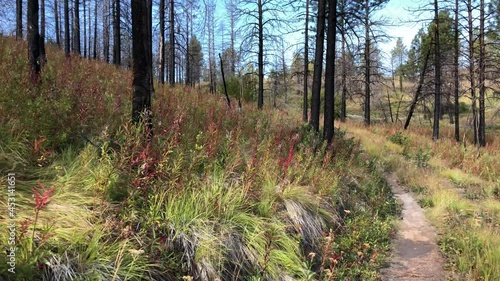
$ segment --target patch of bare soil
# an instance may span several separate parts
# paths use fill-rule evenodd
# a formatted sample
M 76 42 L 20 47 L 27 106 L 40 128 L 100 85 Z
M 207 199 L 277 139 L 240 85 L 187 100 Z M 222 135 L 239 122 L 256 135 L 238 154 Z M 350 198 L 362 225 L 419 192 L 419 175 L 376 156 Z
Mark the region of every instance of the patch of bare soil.
M 434 229 L 426 218 L 422 209 L 415 200 L 410 193 L 405 191 L 398 183 L 395 176 L 391 174 L 387 174 L 386 179 L 390 185 L 397 200 L 403 205 L 402 218 L 399 224 L 397 233 L 393 243 L 393 247 L 391 255 L 385 268 L 381 269 L 382 280 L 387 281 L 411 281 L 422 280 L 431 281 L 446 280 L 447 275 L 443 268 L 445 261 L 439 251 L 436 241 L 437 236 Z

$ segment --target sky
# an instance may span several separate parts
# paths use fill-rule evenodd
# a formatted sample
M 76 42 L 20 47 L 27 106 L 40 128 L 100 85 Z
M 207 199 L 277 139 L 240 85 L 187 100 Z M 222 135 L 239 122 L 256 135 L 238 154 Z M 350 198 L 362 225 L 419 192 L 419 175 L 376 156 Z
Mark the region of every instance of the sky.
M 390 26 L 381 27 L 389 37 L 385 42 L 378 42 L 378 46 L 385 55 L 385 61 L 387 62 L 391 49 L 394 48 L 397 38 L 400 36 L 408 49 L 414 36 L 423 25 L 428 24 L 428 21 L 419 23 L 411 22 L 414 19 L 426 16 L 410 12 L 410 10 L 414 10 L 420 6 L 431 2 L 428 0 L 390 0 L 386 6 L 375 14 L 375 17 L 383 17 L 394 24 Z M 15 10 L 15 1 L 11 0 L 0 0 L 0 26 L 3 31 L 10 32 L 14 30 L 14 23 L 12 10 Z M 303 35 L 295 34 L 286 39 L 290 47 L 286 56 L 289 64 L 294 53 L 301 47 L 293 45 L 303 40 Z M 225 13 L 224 0 L 216 0 L 218 14 Z M 221 15 L 218 19 L 223 24 L 228 26 L 228 22 L 226 17 Z M 224 39 L 225 45 L 228 44 L 228 39 Z M 220 40 L 216 34 L 216 41 Z M 216 45 L 221 43 L 217 41 Z M 218 24 L 215 25 L 217 29 Z
M 392 26 L 383 27 L 386 33 L 391 39 L 387 40 L 387 42 L 380 42 L 379 47 L 384 53 L 389 54 L 390 52 L 395 46 L 397 38 L 402 38 L 403 42 L 408 49 L 411 44 L 411 42 L 421 27 L 426 26 L 429 22 L 429 18 L 428 14 L 420 14 L 410 11 L 415 10 L 419 7 L 429 3 L 429 0 L 391 0 L 385 7 L 376 13 L 377 17 L 383 17 L 393 22 Z M 421 22 L 414 22 L 417 18 L 425 21 Z

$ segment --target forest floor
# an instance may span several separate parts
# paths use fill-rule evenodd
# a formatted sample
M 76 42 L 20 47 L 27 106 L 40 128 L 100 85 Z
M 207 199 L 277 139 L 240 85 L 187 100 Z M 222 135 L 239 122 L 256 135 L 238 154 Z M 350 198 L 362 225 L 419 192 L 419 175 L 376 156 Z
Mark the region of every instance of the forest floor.
M 403 207 L 402 214 L 402 218 L 398 225 L 398 231 L 394 239 L 391 253 L 392 254 L 388 261 L 387 267 L 381 270 L 382 279 L 387 281 L 398 280 L 408 281 L 417 280 L 425 280 L 434 281 L 444 280 L 447 274 L 443 269 L 445 261 L 439 250 L 437 243 L 437 235 L 435 230 L 425 216 L 424 212 L 417 202 L 412 194 L 399 185 L 395 174 L 386 174 L 385 177 L 398 201 Z

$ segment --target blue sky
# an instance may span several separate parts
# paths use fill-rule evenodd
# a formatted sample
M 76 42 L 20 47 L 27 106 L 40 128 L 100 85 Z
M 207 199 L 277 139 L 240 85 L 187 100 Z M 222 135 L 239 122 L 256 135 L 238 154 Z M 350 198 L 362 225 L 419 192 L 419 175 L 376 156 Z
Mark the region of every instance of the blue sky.
M 429 14 L 419 14 L 411 11 L 431 2 L 427 0 L 391 0 L 384 8 L 376 13 L 378 17 L 382 16 L 393 22 L 392 26 L 385 27 L 383 28 L 389 37 L 393 37 L 387 41 L 389 42 L 379 43 L 379 46 L 387 55 L 393 47 L 394 48 L 397 38 L 402 38 L 405 45 L 409 48 L 412 40 L 422 26 L 426 26 L 429 22 Z M 422 20 L 422 22 L 415 22 L 417 19 Z

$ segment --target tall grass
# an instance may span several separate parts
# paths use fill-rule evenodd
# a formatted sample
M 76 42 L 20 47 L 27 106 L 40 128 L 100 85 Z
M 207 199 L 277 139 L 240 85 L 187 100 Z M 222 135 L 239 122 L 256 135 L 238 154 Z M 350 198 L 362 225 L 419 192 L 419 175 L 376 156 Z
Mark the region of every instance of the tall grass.
M 35 214 L 31 189 L 39 182 L 46 186 L 56 187 L 54 194 L 39 215 L 37 225 L 29 224 L 23 231 L 32 231 L 34 239 L 24 237 L 19 242 L 18 279 L 23 280 L 216 280 L 327 280 L 340 279 L 377 280 L 376 271 L 388 246 L 396 208 L 389 191 L 377 173 L 373 163 L 368 165 L 360 155 L 359 143 L 340 132 L 336 136 L 333 149 L 328 149 L 307 126 L 300 126 L 300 116 L 293 112 L 256 109 L 253 104 L 244 104 L 244 112 L 228 108 L 221 97 L 187 87 L 156 87 L 153 104 L 154 117 L 153 140 L 145 140 L 143 127 L 131 125 L 129 113 L 130 73 L 102 63 L 74 57 L 66 58 L 52 46 L 48 47 L 49 61 L 43 72 L 41 86 L 30 86 L 24 76 L 25 43 L 2 37 L 0 55 L 7 58 L 0 71 L 19 78 L 13 82 L 1 74 L 0 82 L 9 86 L 0 90 L 1 106 L 12 118 L 0 117 L 0 131 L 8 133 L 0 139 L 0 172 L 16 171 L 19 178 L 19 203 L 18 224 Z M 7 280 L 14 278 L 5 272 L 4 255 L 0 259 L 0 277 Z M 0 239 L 5 242 L 8 233 L 2 228 Z M 37 255 L 26 252 L 27 245 L 32 245 Z M 7 200 L 1 196 L 2 207 Z

